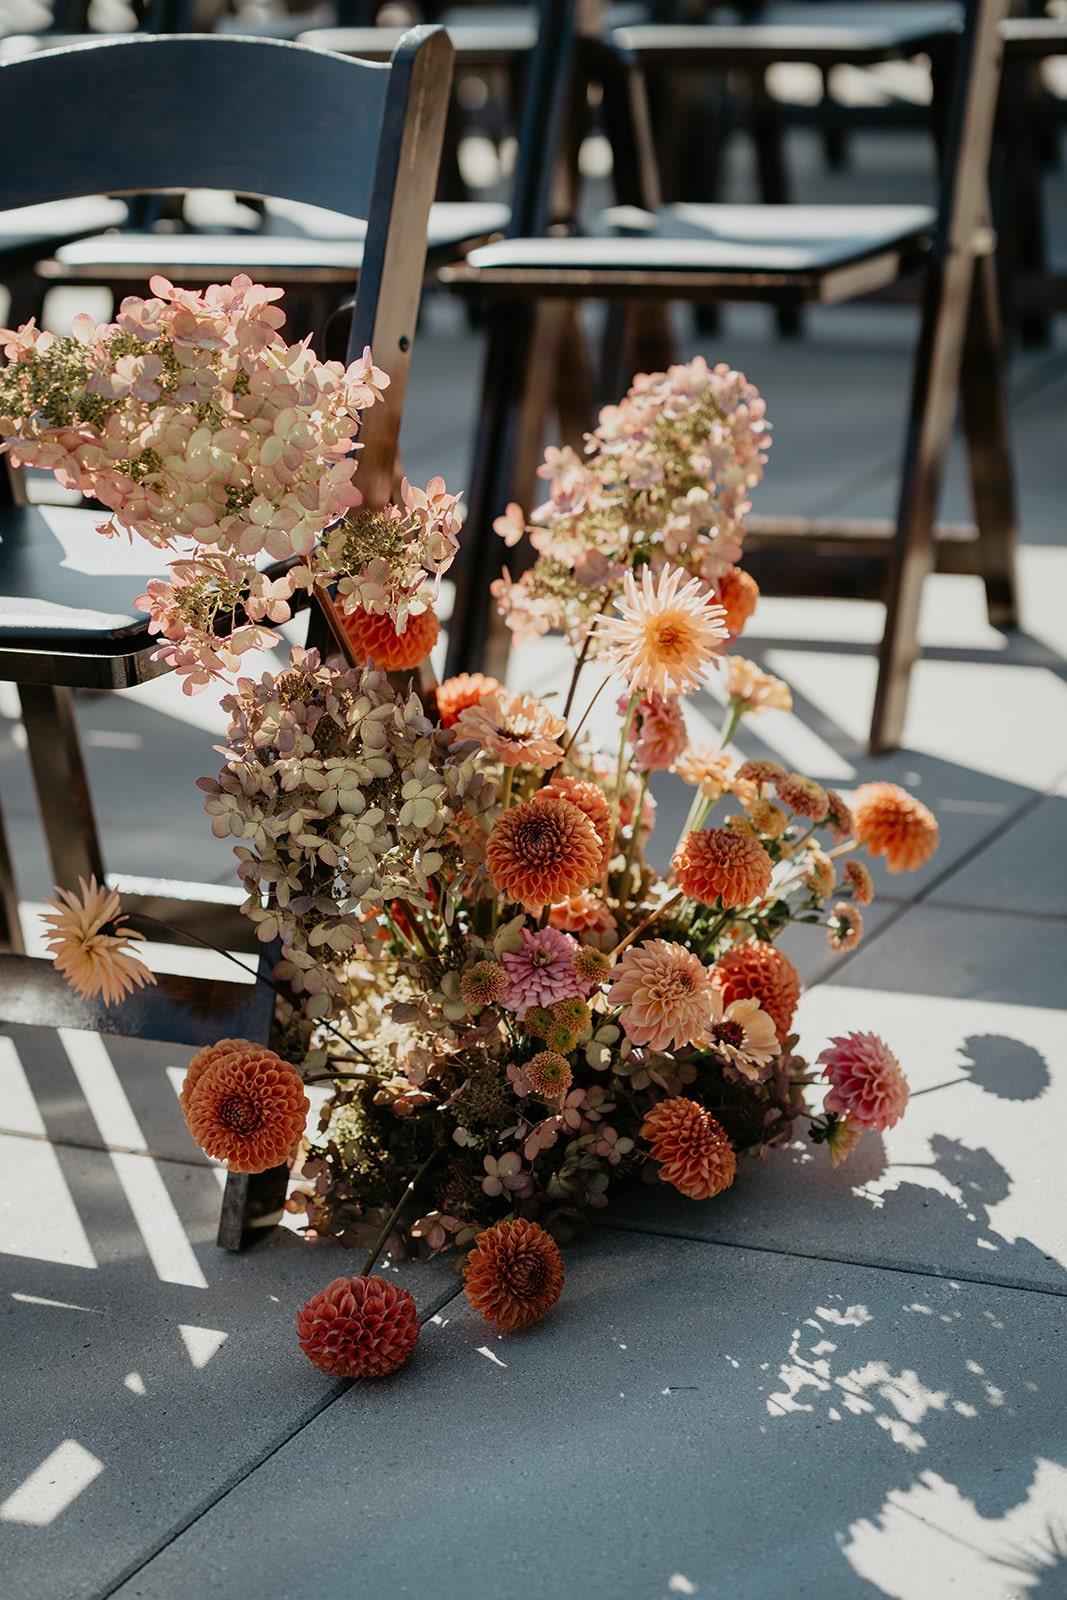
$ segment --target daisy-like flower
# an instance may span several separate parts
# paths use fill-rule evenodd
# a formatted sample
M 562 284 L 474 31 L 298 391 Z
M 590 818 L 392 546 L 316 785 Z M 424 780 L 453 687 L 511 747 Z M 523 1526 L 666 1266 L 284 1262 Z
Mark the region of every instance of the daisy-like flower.
M 416 1304 L 409 1291 L 382 1277 L 337 1278 L 306 1302 L 295 1318 L 300 1346 L 313 1364 L 327 1375 L 348 1378 L 380 1377 L 394 1371 L 408 1360 L 418 1340 L 420 1324 Z
M 664 696 L 653 693 L 642 699 L 637 705 L 629 736 L 634 748 L 634 764 L 639 772 L 666 771 L 681 756 L 689 742 L 679 696 Z M 620 702 L 621 708 L 625 713 L 625 702 Z
M 559 903 L 589 887 L 600 875 L 603 852 L 602 842 L 589 818 L 576 805 L 559 798 L 534 799 L 505 811 L 493 827 L 486 845 L 486 866 L 494 884 L 512 900 L 530 910 Z
M 801 991 L 799 975 L 789 958 L 772 943 L 750 939 L 738 943 L 718 960 L 711 972 L 712 984 L 719 990 L 726 1005 L 741 999 L 754 998 L 774 1021 L 779 1041 L 784 1042 L 791 1029 Z
M 604 902 L 594 893 L 586 891 L 551 908 L 549 921 L 551 926 L 573 933 L 589 933 L 597 936 L 617 933 L 617 919 Z
M 867 906 L 873 901 L 874 893 L 870 872 L 864 863 L 854 860 L 849 860 L 844 867 L 845 880 L 853 886 L 853 900 L 857 906 Z
M 549 1007 L 557 1000 L 579 995 L 581 986 L 574 970 L 573 957 L 578 947 L 577 942 L 571 935 L 549 927 L 532 932 L 527 927 L 521 930 L 522 948 L 521 952 L 505 952 L 501 958 L 509 980 L 500 1001 L 506 1009 L 513 1012 L 521 1019 L 531 1007 Z
M 552 767 L 563 758 L 564 750 L 559 741 L 566 733 L 566 720 L 549 712 L 535 697 L 499 689 L 463 709 L 454 724 L 454 738 L 476 740 L 489 755 L 499 760 L 506 766 L 528 765 Z
M 608 998 L 610 1005 L 623 1007 L 618 1020 L 632 1043 L 659 1051 L 677 1048 L 704 1037 L 712 1019 L 714 998 L 706 969 L 695 954 L 674 943 L 655 938 L 625 951 L 615 968 Z
M 736 1000 L 724 1006 L 720 992 L 713 988 L 712 993 L 714 1012 L 708 1035 L 708 1046 L 726 1059 L 729 1067 L 749 1082 L 759 1082 L 767 1076 L 772 1060 L 780 1051 L 774 1019 L 761 1008 L 758 1000 L 751 998 Z
M 539 1096 L 551 1099 L 567 1092 L 573 1081 L 573 1074 L 569 1064 L 564 1056 L 553 1050 L 546 1050 L 535 1055 L 525 1066 L 525 1076 L 532 1092 Z
M 549 784 L 543 786 L 534 793 L 532 799 L 563 799 L 575 806 L 586 815 L 596 831 L 602 847 L 602 862 L 597 876 L 609 860 L 612 841 L 612 830 L 610 805 L 603 791 L 595 783 L 565 775 L 556 775 Z
M 756 799 L 748 806 L 748 816 L 756 831 L 765 837 L 776 839 L 781 837 L 787 830 L 789 823 L 788 815 L 772 801 L 765 799 Z
M 382 671 L 408 671 L 421 664 L 429 655 L 439 635 L 439 621 L 432 609 L 409 614 L 405 631 L 399 634 L 389 613 L 377 614 L 358 606 L 353 612 L 343 614 L 343 625 L 357 661 L 371 660 Z
M 592 1025 L 592 1013 L 586 1001 L 578 996 L 564 998 L 554 1002 L 550 1009 L 550 1014 L 557 1024 L 568 1029 L 576 1035 L 580 1034 Z
M 648 1113 L 640 1131 L 641 1137 L 649 1142 L 653 1159 L 660 1163 L 659 1177 L 690 1199 L 706 1199 L 718 1194 L 733 1182 L 737 1167 L 736 1157 L 725 1131 L 715 1118 L 700 1105 L 684 1097 L 676 1096 L 658 1103 Z
M 675 852 L 672 864 L 679 887 L 692 898 L 710 907 L 719 899 L 724 909 L 747 905 L 764 896 L 770 884 L 773 868 L 770 857 L 760 843 L 741 834 L 723 829 L 695 830 L 687 835 Z
M 894 1126 L 903 1114 L 909 1098 L 908 1084 L 899 1063 L 882 1039 L 871 1033 L 851 1033 L 845 1036 L 835 1037 L 817 1059 L 832 1087 L 824 1104 L 824 1110 L 850 1117 L 861 1127 L 881 1132 Z
M 820 823 L 829 812 L 829 800 L 826 790 L 814 780 L 800 774 L 792 773 L 777 777 L 774 781 L 779 799 L 793 812 Z
M 833 860 L 823 851 L 817 848 L 811 848 L 808 853 L 804 866 L 804 883 L 818 896 L 825 897 L 832 892 L 836 879 L 836 870 Z
M 863 919 L 859 910 L 852 903 L 842 901 L 835 904 L 830 912 L 827 927 L 827 938 L 831 949 L 838 953 L 844 953 L 854 948 L 859 942 L 863 933 Z
M 155 977 L 133 952 L 132 942 L 145 936 L 126 927 L 118 894 L 100 886 L 93 875 L 87 883 L 79 878 L 81 893 L 57 887 L 55 892 L 59 899 L 44 902 L 54 909 L 41 919 L 49 930 L 47 945 L 56 967 L 76 993 L 87 999 L 99 994 L 108 1006 L 117 1003 L 136 987 L 156 983 Z
M 830 1153 L 832 1167 L 836 1168 L 846 1160 L 862 1136 L 863 1128 L 853 1117 L 845 1116 L 835 1122 L 827 1133 L 824 1141 Z
M 759 714 L 769 710 L 791 711 L 792 707 L 791 691 L 785 682 L 765 672 L 754 663 L 744 658 L 733 655 L 723 659 L 724 687 L 729 698 L 749 712 Z
M 886 782 L 876 782 L 861 786 L 853 796 L 852 809 L 856 837 L 872 856 L 884 856 L 890 873 L 916 870 L 935 854 L 939 841 L 939 826 L 929 809 L 899 786 Z
M 723 626 L 724 610 L 707 596 L 699 579 L 688 577 L 681 567 L 665 566 L 655 580 L 645 565 L 639 587 L 630 569 L 625 574 L 623 595 L 615 601 L 619 617 L 601 617 L 596 634 L 604 646 L 603 659 L 608 668 L 626 680 L 631 694 L 685 694 L 699 687 L 704 681 L 708 664 L 719 654 L 728 630 Z
M 235 1047 L 244 1041 L 227 1041 L 199 1066 L 193 1087 L 183 1094 L 183 1111 L 193 1139 L 209 1156 L 227 1163 L 232 1172 L 258 1173 L 285 1164 L 302 1138 L 310 1105 L 297 1070 L 265 1046 Z
M 740 567 L 731 566 L 715 581 L 716 597 L 725 610 L 724 623 L 730 634 L 735 636 L 741 633 L 754 612 L 760 593 L 756 580 Z
M 572 964 L 576 977 L 581 985 L 581 993 L 586 994 L 594 987 L 608 981 L 611 973 L 611 963 L 609 957 L 598 949 L 590 945 L 583 945 L 576 950 L 572 958 Z
M 489 1005 L 501 1000 L 508 987 L 508 973 L 502 965 L 494 961 L 484 960 L 475 963 L 460 975 L 460 996 L 464 1003 L 471 1007 Z
M 464 1290 L 472 1305 L 488 1321 L 508 1331 L 526 1328 L 541 1320 L 557 1301 L 563 1288 L 564 1264 L 558 1248 L 549 1234 L 536 1223 L 524 1219 L 503 1222 L 479 1235 L 464 1267 Z
M 444 728 L 453 727 L 462 711 L 477 704 L 503 687 L 497 680 L 479 673 L 462 673 L 439 684 L 436 690 L 436 702 L 439 721 Z

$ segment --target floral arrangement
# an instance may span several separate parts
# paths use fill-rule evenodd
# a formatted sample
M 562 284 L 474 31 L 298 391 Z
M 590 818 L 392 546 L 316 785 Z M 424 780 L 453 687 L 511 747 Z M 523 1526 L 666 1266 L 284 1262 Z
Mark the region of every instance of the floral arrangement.
M 437 588 L 457 549 L 457 502 L 439 479 L 384 509 L 363 507 L 354 481 L 357 422 L 389 380 L 365 358 L 346 369 L 281 340 L 277 293 L 240 278 L 198 296 L 153 279 L 153 300 L 126 299 L 112 325 L 79 320 L 66 340 L 29 327 L 3 334 L 9 365 L 0 372 L 0 430 L 14 459 L 43 465 L 114 510 L 109 525 L 174 551 L 169 574 L 141 598 L 165 659 L 192 693 L 215 677 L 228 680 L 230 728 L 220 776 L 200 781 L 215 834 L 233 838 L 247 914 L 273 959 L 277 1022 L 270 1046 L 224 1039 L 193 1058 L 181 1097 L 188 1125 L 204 1151 L 240 1172 L 295 1164 L 300 1181 L 288 1200 L 311 1234 L 374 1244 L 364 1273 L 329 1284 L 298 1316 L 300 1343 L 322 1370 L 348 1375 L 391 1371 L 409 1356 L 419 1330 L 409 1294 L 370 1272 L 379 1252 L 458 1250 L 469 1299 L 496 1326 L 516 1330 L 541 1318 L 562 1292 L 561 1243 L 621 1185 L 665 1182 L 692 1200 L 711 1200 L 734 1182 L 740 1154 L 763 1154 L 804 1132 L 841 1162 L 865 1130 L 891 1128 L 906 1108 L 908 1084 L 889 1046 L 871 1033 L 836 1037 L 809 1065 L 792 1030 L 801 981 L 777 940 L 792 923 L 821 924 L 834 951 L 854 949 L 873 890 L 861 848 L 897 871 L 917 868 L 937 849 L 937 824 L 927 808 L 891 783 L 866 784 L 850 800 L 771 760 L 738 760 L 730 746 L 742 718 L 791 706 L 788 687 L 730 648 L 753 611 L 759 590 L 741 567 L 745 515 L 770 442 L 762 399 L 741 374 L 697 361 L 637 379 L 621 405 L 605 410 L 583 453 L 550 449 L 541 470 L 549 496 L 529 518 L 514 504 L 496 526 L 506 545 L 529 539 L 534 564 L 493 590 L 515 639 L 561 631 L 575 661 L 563 704 L 473 673 L 434 685 L 424 665 L 437 636 Z M 51 949 L 70 982 L 111 1002 L 150 977 L 119 921 L 118 900 L 91 883 L 52 902 Z M 299 593 L 316 595 L 336 624 L 337 654 L 292 648 L 287 666 L 256 681 L 238 675 L 246 651 L 273 642 Z M 688 817 L 662 871 L 649 865 L 653 774 L 671 771 L 692 791 Z M 726 717 L 713 745 L 690 741 L 684 704 L 715 675 L 724 687 Z M 605 692 L 618 702 L 619 734 L 606 753 L 585 735 L 590 710 Z M 309 1082 L 332 1085 L 316 1137 L 305 1136 Z

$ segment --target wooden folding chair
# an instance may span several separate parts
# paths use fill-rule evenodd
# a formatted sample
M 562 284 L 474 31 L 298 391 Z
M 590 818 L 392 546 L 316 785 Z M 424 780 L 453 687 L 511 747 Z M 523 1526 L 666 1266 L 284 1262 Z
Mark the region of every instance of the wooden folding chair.
M 632 233 L 568 239 L 512 239 L 474 252 L 440 276 L 491 306 L 598 299 L 642 309 L 644 341 L 629 345 L 629 363 L 657 367 L 670 357 L 665 311 L 669 301 L 761 300 L 779 306 L 838 303 L 921 276 L 923 304 L 897 518 L 888 524 L 750 518 L 746 563 L 766 592 L 881 599 L 887 608 L 870 739 L 875 751 L 894 747 L 902 734 L 910 669 L 919 653 L 917 626 L 922 583 L 929 570 L 976 573 L 984 579 L 991 622 L 1003 628 L 1017 624 L 1014 492 L 1000 369 L 1000 340 L 988 205 L 988 165 L 1002 54 L 998 29 L 1010 0 L 972 0 L 958 46 L 945 131 L 940 207 L 657 206 L 639 66 L 617 54 L 635 116 L 633 168 L 646 182 L 644 209 L 629 208 L 609 219 Z M 529 455 L 489 454 L 481 438 L 466 539 L 448 669 L 473 668 L 484 656 L 489 630 L 486 588 L 494 562 L 492 522 L 510 498 L 522 500 L 529 490 Z M 537 439 L 551 394 L 543 380 L 533 387 L 490 344 L 486 407 L 520 412 L 515 437 Z M 977 526 L 964 528 L 934 525 L 954 412 L 961 397 Z
M 349 347 L 352 360 L 369 344 L 392 382 L 361 428 L 359 482 L 366 504 L 383 506 L 392 496 L 400 422 L 423 277 L 427 216 L 434 192 L 451 74 L 452 46 L 439 28 L 417 28 L 401 38 L 389 65 L 369 64 L 275 41 L 212 37 L 131 38 L 62 49 L 0 66 L 0 147 L 21 155 L 0 168 L 0 206 L 18 206 L 86 193 L 161 193 L 190 187 L 227 188 L 332 207 L 367 223 Z M 0 678 L 18 684 L 30 760 L 56 883 L 76 888 L 78 876 L 106 878 L 74 715 L 73 688 L 121 689 L 164 671 L 151 657 L 157 643 L 133 602 L 151 575 L 156 552 L 139 542 L 119 573 L 89 511 L 27 505 L 18 478 L 0 471 L 0 667 Z M 266 984 L 197 983 L 168 976 L 114 1010 L 76 998 L 49 964 L 23 955 L 10 853 L 0 833 L 4 957 L 0 958 L 0 1021 L 81 1027 L 201 1045 L 228 1034 L 266 1040 L 274 1007 Z M 193 885 L 163 887 L 123 881 L 128 908 L 143 909 L 231 948 L 256 947 L 227 898 Z M 279 1210 L 286 1176 L 282 1169 L 259 1178 L 229 1177 L 219 1243 L 237 1249 L 257 1222 Z

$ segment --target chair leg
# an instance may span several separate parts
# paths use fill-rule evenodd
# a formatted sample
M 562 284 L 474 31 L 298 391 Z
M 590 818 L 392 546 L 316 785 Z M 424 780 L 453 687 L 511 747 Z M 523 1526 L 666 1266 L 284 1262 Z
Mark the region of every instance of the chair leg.
M 993 257 L 985 256 L 976 263 L 961 371 L 962 418 L 966 439 L 970 478 L 979 538 L 979 557 L 990 623 L 999 629 L 1019 626 L 1016 560 L 1018 532 L 1014 474 L 1003 385 L 1003 356 Z
M 0 813 L 0 953 L 15 954 L 24 954 L 25 950 L 19 917 L 17 884 L 3 816 Z
M 94 876 L 103 884 L 104 866 L 79 735 L 74 714 L 72 690 L 62 686 L 22 684 L 19 691 L 30 762 L 42 820 L 56 884 L 75 889 L 79 878 Z

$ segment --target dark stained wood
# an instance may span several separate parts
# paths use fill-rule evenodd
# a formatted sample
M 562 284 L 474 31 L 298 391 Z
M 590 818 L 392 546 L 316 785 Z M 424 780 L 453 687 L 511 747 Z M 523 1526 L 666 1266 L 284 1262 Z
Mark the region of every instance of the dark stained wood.
M 70 687 L 19 684 L 19 695 L 31 769 L 55 881 L 60 886 L 77 891 L 80 879 L 104 881 L 103 860 Z

